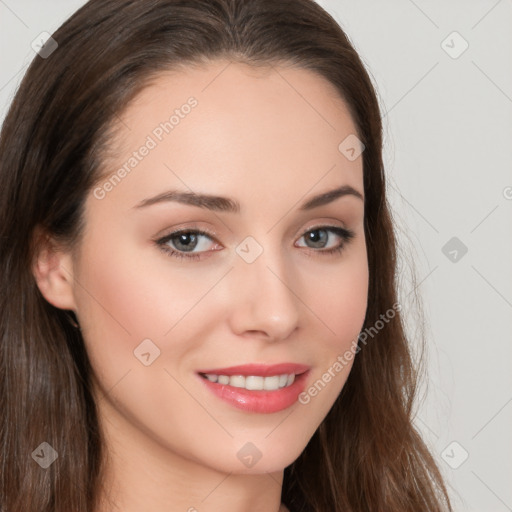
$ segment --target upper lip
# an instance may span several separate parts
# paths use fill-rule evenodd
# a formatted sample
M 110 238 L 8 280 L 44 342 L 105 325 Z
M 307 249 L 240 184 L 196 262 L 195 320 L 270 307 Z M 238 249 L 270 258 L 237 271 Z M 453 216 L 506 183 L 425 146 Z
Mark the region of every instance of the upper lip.
M 287 374 L 300 374 L 307 371 L 311 368 L 306 365 L 294 363 L 281 363 L 279 364 L 268 365 L 260 364 L 250 364 L 227 367 L 228 368 L 221 368 L 198 370 L 198 373 L 207 374 L 223 375 L 230 376 L 234 375 L 255 376 L 267 376 Z

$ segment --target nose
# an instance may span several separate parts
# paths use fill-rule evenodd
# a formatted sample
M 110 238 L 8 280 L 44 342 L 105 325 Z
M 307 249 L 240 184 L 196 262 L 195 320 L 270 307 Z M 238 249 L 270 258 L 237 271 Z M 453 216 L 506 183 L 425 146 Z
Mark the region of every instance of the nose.
M 232 331 L 241 336 L 248 335 L 261 337 L 269 341 L 277 341 L 286 339 L 298 326 L 301 301 L 298 293 L 293 286 L 293 276 L 290 268 L 286 264 L 281 256 L 272 257 L 268 252 L 264 251 L 253 263 L 247 263 L 241 259 L 236 262 L 235 267 L 230 276 L 231 310 L 230 321 Z

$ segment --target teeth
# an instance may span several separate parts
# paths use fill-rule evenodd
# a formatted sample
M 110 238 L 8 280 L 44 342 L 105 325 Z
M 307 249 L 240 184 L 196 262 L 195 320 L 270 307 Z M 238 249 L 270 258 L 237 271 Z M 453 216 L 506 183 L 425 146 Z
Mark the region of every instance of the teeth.
M 272 390 L 279 389 L 280 376 L 272 376 L 268 377 L 263 378 L 263 389 L 266 390 Z
M 231 386 L 238 387 L 245 387 L 245 377 L 243 376 L 231 376 L 228 380 L 227 384 L 230 384 Z
M 206 374 L 205 376 L 210 382 L 233 386 L 233 387 L 244 388 L 248 390 L 277 390 L 291 385 L 295 379 L 295 373 L 270 376 L 248 376 L 236 375 L 230 376 L 210 374 Z
M 262 390 L 263 388 L 264 381 L 264 377 L 260 376 L 249 376 L 245 377 L 245 385 L 244 387 L 249 390 Z
M 229 384 L 230 380 L 230 377 L 222 375 L 218 376 L 217 382 L 221 384 Z

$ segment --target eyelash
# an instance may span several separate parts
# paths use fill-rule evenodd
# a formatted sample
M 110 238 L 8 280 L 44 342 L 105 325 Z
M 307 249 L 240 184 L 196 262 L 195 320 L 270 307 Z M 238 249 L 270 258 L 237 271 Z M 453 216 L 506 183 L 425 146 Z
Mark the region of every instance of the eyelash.
M 165 253 L 170 256 L 178 259 L 199 260 L 205 252 L 212 252 L 210 251 L 205 251 L 198 253 L 191 253 L 189 254 L 171 249 L 166 243 L 179 235 L 184 234 L 202 235 L 212 239 L 213 235 L 206 231 L 198 229 L 184 229 L 175 231 L 162 238 L 155 241 L 159 248 Z M 326 250 L 308 248 L 313 251 L 327 255 L 333 255 L 340 254 L 345 248 L 345 247 L 355 235 L 354 231 L 336 226 L 321 225 L 311 228 L 304 233 L 301 238 L 311 232 L 324 230 L 340 236 L 342 240 L 341 244 L 336 247 Z

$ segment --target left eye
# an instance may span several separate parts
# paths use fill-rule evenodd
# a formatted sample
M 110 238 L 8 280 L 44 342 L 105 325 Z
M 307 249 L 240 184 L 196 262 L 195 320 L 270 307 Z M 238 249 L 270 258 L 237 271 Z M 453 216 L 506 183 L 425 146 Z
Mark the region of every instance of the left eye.
M 201 250 L 196 253 L 190 253 L 195 249 L 201 247 L 201 243 L 198 243 L 198 239 L 202 237 L 213 240 L 212 236 L 207 232 L 199 230 L 189 230 L 176 231 L 156 241 L 157 245 L 165 252 L 170 255 L 177 258 L 183 258 L 196 259 L 200 258 L 202 253 L 213 251 L 206 248 L 204 243 Z M 336 226 L 321 226 L 310 229 L 301 237 L 316 245 L 311 249 L 324 249 L 312 252 L 326 254 L 340 253 L 349 241 L 355 236 L 354 232 L 350 230 Z M 324 244 L 329 238 L 329 233 L 333 233 L 341 239 L 341 243 L 333 247 L 326 249 Z M 171 248 L 171 244 L 176 249 Z
M 312 247 L 315 248 L 324 248 L 323 243 L 330 238 L 328 234 L 333 233 L 337 236 L 342 239 L 342 244 L 339 244 L 333 248 L 326 251 L 320 251 L 329 253 L 337 250 L 341 250 L 350 239 L 355 235 L 352 231 L 336 226 L 323 226 L 310 229 L 301 237 L 315 244 L 320 244 L 322 247 Z M 321 235 L 317 236 L 319 232 Z

